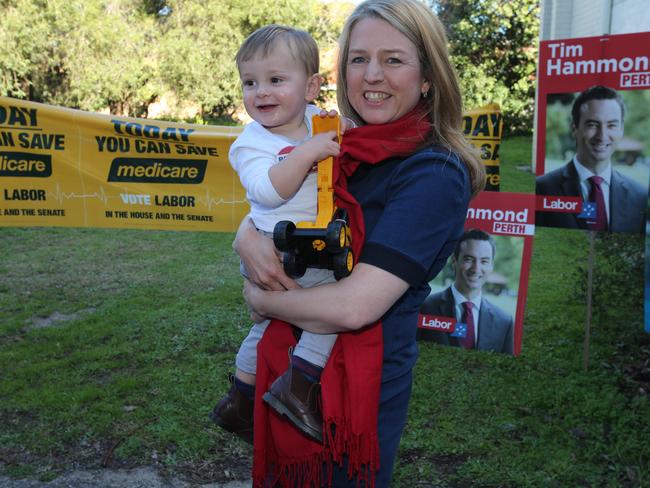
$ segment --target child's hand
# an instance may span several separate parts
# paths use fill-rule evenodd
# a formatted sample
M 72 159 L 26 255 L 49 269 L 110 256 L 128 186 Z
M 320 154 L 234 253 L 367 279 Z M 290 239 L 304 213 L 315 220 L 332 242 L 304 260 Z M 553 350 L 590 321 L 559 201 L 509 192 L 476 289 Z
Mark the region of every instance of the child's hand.
M 302 144 L 300 145 L 301 149 L 307 152 L 312 156 L 314 161 L 320 161 L 330 156 L 334 157 L 338 155 L 340 151 L 340 146 L 336 140 L 336 133 L 333 131 L 327 131 L 314 136 Z
M 338 114 L 338 112 L 336 110 L 332 109 L 328 111 L 324 109 L 321 109 L 319 115 L 321 118 L 332 117 L 332 118 L 337 116 Z
M 352 129 L 357 127 L 357 124 L 351 119 L 342 115 L 340 118 L 341 134 L 344 134 L 347 130 Z M 338 115 L 338 111 L 334 110 L 327 111 L 323 108 L 318 115 L 323 118 L 328 117 L 334 117 Z

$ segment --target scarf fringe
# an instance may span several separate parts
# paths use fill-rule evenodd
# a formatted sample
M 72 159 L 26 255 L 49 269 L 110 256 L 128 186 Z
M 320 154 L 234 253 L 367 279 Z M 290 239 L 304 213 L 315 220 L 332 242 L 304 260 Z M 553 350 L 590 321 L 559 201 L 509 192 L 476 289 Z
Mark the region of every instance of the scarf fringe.
M 331 487 L 332 483 L 334 463 L 341 468 L 347 456 L 347 474 L 350 479 L 356 478 L 357 488 L 364 482 L 369 486 L 374 486 L 376 473 L 379 468 L 379 452 L 378 439 L 376 433 L 359 435 L 352 433 L 349 424 L 330 419 L 324 424 L 324 434 L 325 448 L 319 452 L 309 455 L 290 458 L 286 457 L 258 470 L 253 469 L 253 488 L 260 488 L 280 487 L 285 488 L 299 487 L 304 488 L 319 488 L 323 486 Z
M 253 475 L 253 488 L 293 488 L 297 487 L 312 488 L 318 488 L 322 487 L 324 456 L 322 451 L 305 457 L 289 458 L 284 457 L 281 461 L 271 465 L 262 470 L 254 470 Z
M 369 486 L 375 486 L 375 474 L 379 468 L 379 448 L 377 432 L 367 433 L 359 435 L 353 433 L 349 423 L 328 419 L 324 432 L 326 445 L 330 460 L 329 464 L 335 463 L 342 467 L 346 454 L 348 465 L 348 478 L 357 477 L 357 487 L 361 486 L 361 482 L 365 482 Z M 329 477 L 327 486 L 331 486 L 331 466 L 328 465 Z

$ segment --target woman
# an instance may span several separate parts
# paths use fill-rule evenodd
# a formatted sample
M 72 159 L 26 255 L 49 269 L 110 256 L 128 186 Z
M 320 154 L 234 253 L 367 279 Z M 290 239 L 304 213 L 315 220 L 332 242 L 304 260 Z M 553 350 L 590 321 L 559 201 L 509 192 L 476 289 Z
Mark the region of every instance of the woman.
M 258 368 L 258 390 L 264 391 L 287 363 L 286 354 L 293 337 L 281 320 L 315 333 L 342 333 L 321 378 L 326 441 L 324 446 L 291 437 L 291 429 L 282 425 L 257 397 L 255 408 L 254 481 L 261 486 L 280 482 L 290 486 L 309 486 L 316 481 L 334 486 L 356 486 L 357 478 L 370 486 L 389 486 L 398 445 L 406 419 L 417 347 L 415 340 L 419 307 L 430 291 L 428 283 L 440 271 L 462 232 L 469 199 L 484 187 L 485 175 L 482 165 L 461 134 L 461 100 L 457 79 L 448 57 L 444 29 L 431 10 L 416 0 L 369 0 L 357 6 L 345 24 L 341 37 L 338 65 L 337 96 L 340 111 L 360 126 L 345 133 L 338 161 L 346 178 L 337 179 L 337 204 L 350 212 L 355 255 L 359 257 L 350 277 L 311 289 L 297 289 L 294 282 L 283 273 L 270 241 L 260 237 L 248 220 L 242 223 L 234 244 L 251 275 L 243 293 L 253 315 L 276 319 L 263 340 L 259 353 L 264 359 Z M 329 470 L 332 459 L 335 464 L 333 475 Z

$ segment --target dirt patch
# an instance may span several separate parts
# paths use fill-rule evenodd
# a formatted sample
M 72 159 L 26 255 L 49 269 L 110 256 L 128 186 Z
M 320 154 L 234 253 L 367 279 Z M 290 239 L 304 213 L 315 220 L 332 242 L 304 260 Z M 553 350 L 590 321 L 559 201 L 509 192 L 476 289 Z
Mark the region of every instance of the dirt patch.
M 95 308 L 86 308 L 74 313 L 66 315 L 58 312 L 55 312 L 48 317 L 34 317 L 28 320 L 28 324 L 24 329 L 25 332 L 56 326 L 59 326 L 67 322 L 78 320 L 84 316 L 94 312 Z
M 423 479 L 417 480 L 413 480 L 413 486 L 424 488 L 468 488 L 473 485 L 468 482 L 460 481 L 455 479 L 458 469 L 467 461 L 468 456 L 463 454 L 451 455 L 437 455 L 424 453 L 420 450 L 414 449 L 411 449 L 400 452 L 399 457 L 402 463 L 413 465 L 425 465 L 434 466 L 437 474 L 438 472 L 438 478 L 434 480 Z
M 140 467 L 132 469 L 122 469 L 82 470 L 69 472 L 51 481 L 44 481 L 21 479 L 14 479 L 0 475 L 0 485 L 4 488 L 129 488 L 247 488 L 251 486 L 251 480 L 239 481 L 233 481 L 225 483 L 218 483 L 198 484 L 186 481 L 173 477 L 169 478 L 163 476 L 155 469 L 151 467 Z M 4 468 L 0 462 L 0 471 Z

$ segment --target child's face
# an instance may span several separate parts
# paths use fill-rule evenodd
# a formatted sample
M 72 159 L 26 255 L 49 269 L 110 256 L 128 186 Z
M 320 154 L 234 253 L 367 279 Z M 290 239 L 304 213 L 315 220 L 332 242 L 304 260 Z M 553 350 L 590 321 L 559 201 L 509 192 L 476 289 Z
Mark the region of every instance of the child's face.
M 312 101 L 318 93 L 319 83 L 314 81 L 317 76 L 308 77 L 302 65 L 294 59 L 288 48 L 283 45 L 278 45 L 265 57 L 258 55 L 247 61 L 241 62 L 239 68 L 243 91 L 243 99 L 246 111 L 255 120 L 273 133 L 291 136 L 292 133 L 301 128 L 303 122 L 306 103 Z

